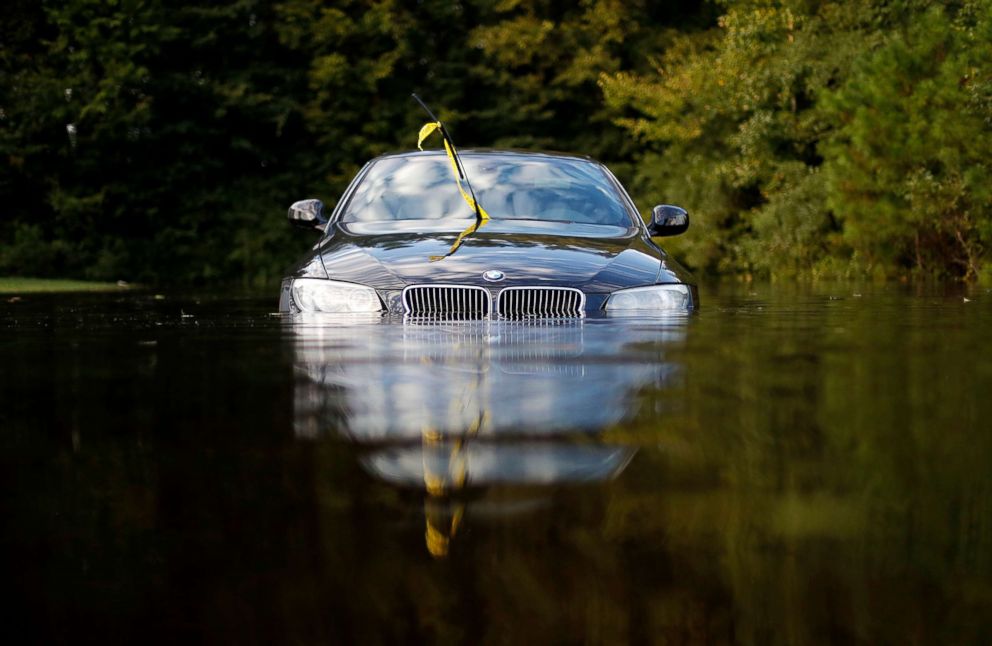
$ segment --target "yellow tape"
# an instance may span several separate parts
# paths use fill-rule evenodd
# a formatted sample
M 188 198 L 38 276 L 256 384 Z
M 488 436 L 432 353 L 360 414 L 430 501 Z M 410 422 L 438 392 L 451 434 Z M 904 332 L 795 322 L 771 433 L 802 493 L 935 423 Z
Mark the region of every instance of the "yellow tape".
M 465 237 L 473 233 L 486 224 L 486 220 L 482 222 L 475 222 L 461 232 L 447 253 L 443 255 L 433 255 L 429 256 L 429 261 L 432 262 L 440 261 L 454 253 L 459 247 Z
M 489 214 L 471 196 L 462 185 L 454 148 L 446 136 L 443 140 L 446 153 L 451 163 L 457 187 L 464 200 L 479 217 L 478 221 L 461 232 L 454 243 L 446 254 L 438 256 L 430 256 L 429 260 L 433 262 L 438 261 L 454 253 L 462 243 L 463 239 L 486 224 L 490 218 Z M 423 150 L 422 145 L 425 140 L 436 131 L 441 131 L 441 122 L 428 122 L 419 130 L 417 148 Z
M 418 149 L 423 150 L 422 145 L 423 141 L 432 134 L 435 130 L 439 129 L 441 125 L 440 122 L 428 122 L 420 130 L 417 143 Z

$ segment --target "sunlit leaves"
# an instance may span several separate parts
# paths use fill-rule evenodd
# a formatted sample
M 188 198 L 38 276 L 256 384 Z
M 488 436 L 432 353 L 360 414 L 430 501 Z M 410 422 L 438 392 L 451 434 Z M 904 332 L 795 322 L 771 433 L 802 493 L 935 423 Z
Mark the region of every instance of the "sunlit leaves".
M 836 130 L 824 143 L 830 187 L 830 203 L 845 223 L 845 238 L 868 259 L 880 265 L 902 264 L 974 279 L 990 244 L 992 158 L 992 135 L 988 126 L 992 112 L 980 96 L 987 92 L 992 68 L 992 11 L 987 3 L 971 3 L 955 18 L 937 7 L 923 14 L 920 21 L 904 31 L 893 33 L 879 49 L 858 62 L 846 83 L 823 99 L 836 121 Z
M 694 266 L 719 271 L 816 274 L 839 259 L 853 260 L 851 270 L 890 273 L 911 269 L 974 278 L 988 246 L 988 143 L 990 58 L 988 54 L 987 2 L 964 3 L 956 13 L 912 0 L 887 2 L 813 3 L 786 0 L 779 2 L 729 2 L 716 30 L 681 37 L 663 53 L 653 74 L 605 74 L 600 81 L 618 123 L 655 151 L 639 169 L 638 193 L 654 195 L 653 201 L 682 201 L 696 212 L 695 239 L 673 243 Z

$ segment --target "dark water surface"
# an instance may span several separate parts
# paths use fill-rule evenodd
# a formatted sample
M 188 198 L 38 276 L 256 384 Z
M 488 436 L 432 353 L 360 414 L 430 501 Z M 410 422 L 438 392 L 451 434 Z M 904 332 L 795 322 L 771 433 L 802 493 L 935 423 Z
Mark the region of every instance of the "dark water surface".
M 134 294 L 0 298 L 0 543 L 5 572 L 4 629 L 26 641 L 292 643 L 568 643 L 923 644 L 992 642 L 992 294 L 983 289 L 825 286 L 704 287 L 704 309 L 695 315 L 656 322 L 628 320 L 516 323 L 300 321 L 272 315 L 274 299 Z

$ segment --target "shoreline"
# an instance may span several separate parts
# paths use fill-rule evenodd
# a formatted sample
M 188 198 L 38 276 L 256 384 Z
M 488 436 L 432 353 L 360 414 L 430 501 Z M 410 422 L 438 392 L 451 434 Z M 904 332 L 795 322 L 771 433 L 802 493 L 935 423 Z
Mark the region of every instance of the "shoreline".
M 11 295 L 50 293 L 97 292 L 126 291 L 133 286 L 126 284 L 65 279 L 25 278 L 19 277 L 0 277 L 0 294 Z

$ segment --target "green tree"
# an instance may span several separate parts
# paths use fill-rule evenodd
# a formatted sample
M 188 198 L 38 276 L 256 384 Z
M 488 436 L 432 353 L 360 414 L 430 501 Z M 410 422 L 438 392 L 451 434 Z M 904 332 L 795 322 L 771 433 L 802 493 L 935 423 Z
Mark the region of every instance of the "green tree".
M 3 224 L 3 238 L 14 241 L 0 258 L 0 271 L 138 280 L 189 280 L 224 276 L 238 281 L 244 274 L 273 278 L 272 252 L 284 232 L 266 228 L 261 212 L 276 207 L 265 191 L 281 183 L 295 184 L 281 157 L 285 141 L 299 138 L 288 122 L 294 109 L 292 88 L 300 79 L 274 35 L 270 10 L 262 2 L 241 2 L 204 7 L 173 7 L 159 0 L 107 2 L 79 1 L 20 7 L 31 32 L 4 52 L 3 108 L 7 125 L 2 142 L 13 180 L 2 188 L 14 206 Z M 47 241 L 48 254 L 28 254 L 37 240 Z
M 693 265 L 708 271 L 792 275 L 873 271 L 888 274 L 919 268 L 934 273 L 974 278 L 987 248 L 988 77 L 987 1 L 933 8 L 914 0 L 845 3 L 786 0 L 729 2 L 716 30 L 679 37 L 649 74 L 613 73 L 600 78 L 615 119 L 643 145 L 635 186 L 638 194 L 685 204 L 695 211 L 695 234 L 670 244 Z
M 483 63 L 475 70 L 477 78 L 491 89 L 491 103 L 472 115 L 490 125 L 491 143 L 512 147 L 576 151 L 619 164 L 627 175 L 623 162 L 631 160 L 635 147 L 625 132 L 614 124 L 597 85 L 600 76 L 626 69 L 649 70 L 647 55 L 673 38 L 674 26 L 690 30 L 710 19 L 711 7 L 686 2 L 666 3 L 660 7 L 644 1 L 590 0 L 565 5 L 549 2 L 526 2 L 509 0 L 495 3 L 483 23 L 470 30 L 469 43 L 483 54 Z
M 691 206 L 695 215 L 695 234 L 671 246 L 683 251 L 691 265 L 715 272 L 809 271 L 825 250 L 836 227 L 825 205 L 816 144 L 826 125 L 815 103 L 818 90 L 833 83 L 872 36 L 866 26 L 871 16 L 870 3 L 821 3 L 809 10 L 806 2 L 732 2 L 713 31 L 680 37 L 649 75 L 614 74 L 602 77 L 607 103 L 621 116 L 619 120 L 647 149 L 638 171 L 637 191 Z
M 835 126 L 823 144 L 830 206 L 844 225 L 844 238 L 867 264 L 884 267 L 899 266 L 971 279 L 978 276 L 992 240 L 992 4 L 982 1 L 968 3 L 954 15 L 938 5 L 923 13 L 904 31 L 896 31 L 870 56 L 858 60 L 844 85 L 824 97 L 824 108 Z

